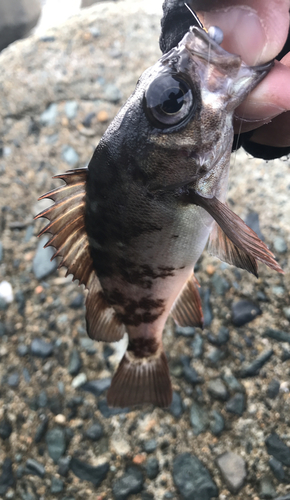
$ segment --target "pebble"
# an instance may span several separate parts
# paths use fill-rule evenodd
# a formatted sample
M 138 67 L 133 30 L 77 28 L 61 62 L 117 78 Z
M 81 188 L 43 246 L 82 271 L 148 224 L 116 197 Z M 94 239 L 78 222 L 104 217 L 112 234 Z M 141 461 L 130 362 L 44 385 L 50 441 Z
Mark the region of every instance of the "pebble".
M 217 365 L 225 356 L 225 352 L 217 348 L 213 348 L 215 349 L 210 349 L 210 350 L 206 357 L 209 362 L 214 365 Z
M 218 379 L 211 380 L 208 385 L 208 389 L 207 387 L 208 392 L 213 398 L 221 401 L 225 401 L 229 398 L 229 394 L 225 385 L 221 379 L 217 378 Z
M 62 492 L 64 488 L 64 483 L 60 478 L 54 477 L 53 477 L 51 481 L 51 487 L 50 489 L 51 493 L 56 494 Z
M 112 378 L 108 377 L 106 378 L 89 381 L 82 385 L 81 389 L 88 392 L 92 393 L 93 395 L 97 397 L 99 396 L 110 387 L 111 383 L 111 379 Z
M 229 331 L 227 327 L 222 326 L 216 336 L 211 333 L 211 332 L 207 334 L 207 338 L 210 343 L 217 346 L 221 346 L 227 343 L 229 339 Z
M 92 124 L 93 119 L 95 118 L 96 114 L 95 112 L 91 112 L 87 114 L 82 122 L 82 125 L 87 128 L 90 128 Z
M 70 356 L 69 360 L 68 371 L 70 375 L 74 376 L 78 374 L 82 366 L 82 360 L 79 353 L 77 349 L 74 348 L 71 353 Z
M 61 428 L 53 428 L 46 433 L 46 437 L 45 438 L 48 450 L 49 456 L 53 459 L 55 463 L 57 463 L 59 459 L 64 453 L 66 449 L 66 439 L 65 430 Z
M 239 416 L 242 416 L 243 412 L 245 411 L 246 405 L 245 397 L 243 393 L 237 393 L 227 402 L 226 406 L 226 410 L 227 412 L 232 413 Z
M 54 419 L 55 423 L 60 425 L 64 425 L 66 421 L 66 419 L 65 415 L 61 414 L 57 414 L 59 415 L 56 415 Z
M 70 464 L 70 469 L 79 479 L 88 481 L 94 484 L 95 487 L 98 487 L 106 477 L 110 467 L 108 461 L 98 466 L 93 466 L 83 461 L 82 461 L 75 457 L 72 457 Z
M 170 413 L 176 418 L 179 418 L 184 412 L 184 408 L 181 396 L 180 395 L 180 394 L 174 391 L 173 393 L 172 402 L 169 408 Z
M 66 477 L 69 471 L 71 458 L 72 457 L 69 456 L 65 457 L 60 457 L 59 461 L 58 462 L 58 472 L 61 476 Z
M 157 446 L 157 442 L 154 438 L 143 442 L 143 448 L 144 450 L 147 454 L 152 453 L 156 450 Z
M 225 294 L 228 290 L 230 287 L 230 286 L 227 280 L 221 276 L 219 276 L 216 272 L 211 279 L 211 281 L 215 290 L 216 294 L 221 296 Z
M 19 383 L 19 378 L 20 380 L 19 374 L 16 372 L 14 372 L 9 375 L 7 379 L 7 384 L 11 387 L 15 388 L 18 387 Z
M 191 345 L 193 353 L 193 357 L 198 359 L 202 357 L 203 351 L 203 347 L 204 341 L 201 335 L 200 334 L 196 334 L 193 341 L 192 341 Z
M 78 309 L 83 307 L 84 303 L 84 296 L 83 294 L 79 294 L 70 302 L 69 307 L 73 309 Z
M 62 147 L 61 154 L 62 159 L 69 165 L 72 167 L 73 167 L 77 164 L 79 160 L 79 156 L 72 146 L 67 145 L 63 145 Z
M 226 484 L 231 493 L 236 494 L 240 491 L 247 477 L 246 464 L 242 457 L 233 452 L 226 452 L 217 458 L 217 465 Z
M 39 443 L 42 440 L 46 433 L 48 428 L 49 422 L 49 420 L 47 416 L 43 416 L 42 422 L 41 422 L 37 428 L 35 433 L 34 440 L 35 443 Z
M 31 343 L 30 349 L 32 355 L 38 357 L 42 358 L 46 358 L 52 355 L 53 351 L 53 345 L 51 342 L 47 342 L 45 341 L 41 338 L 34 338 Z
M 1 421 L 0 422 L 0 438 L 2 438 L 4 440 L 8 439 L 10 436 L 12 432 L 12 427 L 9 421 L 5 418 Z
M 0 263 L 2 262 L 3 256 L 3 252 L 4 254 L 3 249 L 3 245 L 0 240 Z
M 33 260 L 32 267 L 33 272 L 37 280 L 42 280 L 51 274 L 56 270 L 58 265 L 56 259 L 52 260 L 51 259 L 55 251 L 52 247 L 43 248 L 49 238 L 46 236 L 41 237 L 37 246 L 35 255 Z
M 33 474 L 38 476 L 42 479 L 45 475 L 45 467 L 40 463 L 34 459 L 29 459 L 26 461 L 25 472 L 27 474 Z
M 247 300 L 241 300 L 232 304 L 232 322 L 235 326 L 239 327 L 244 325 L 254 320 L 257 316 L 263 314 L 259 306 Z
M 81 387 L 87 382 L 87 378 L 86 374 L 82 372 L 83 373 L 79 373 L 72 381 L 71 386 L 76 389 Z
M 29 351 L 29 349 L 27 345 L 23 344 L 19 344 L 17 348 L 17 354 L 21 357 L 23 357 L 27 355 Z
M 270 360 L 270 359 L 274 353 L 275 352 L 271 349 L 269 350 L 263 351 L 260 356 L 259 356 L 249 365 L 245 367 L 242 367 L 240 371 L 239 372 L 239 376 L 242 378 L 250 377 L 255 376 L 259 374 L 260 370 L 265 364 L 266 362 Z
M 158 460 L 154 457 L 149 457 L 146 463 L 145 468 L 147 477 L 152 480 L 156 478 L 159 472 L 159 464 Z
M 81 348 L 85 350 L 88 353 L 86 354 L 92 355 L 96 353 L 97 352 L 96 343 L 96 342 L 88 337 L 82 337 L 80 340 L 80 344 Z
M 210 413 L 210 418 L 209 416 L 210 421 L 209 428 L 210 426 L 210 431 L 216 436 L 217 436 L 224 430 L 225 426 L 225 422 L 223 417 L 220 412 L 216 410 L 212 410 Z
M 97 422 L 95 422 L 87 429 L 85 433 L 85 437 L 89 439 L 94 442 L 99 440 L 103 435 L 103 428 L 101 424 Z
M 277 433 L 274 432 L 268 436 L 265 441 L 268 454 L 273 456 L 277 460 L 288 467 L 290 467 L 290 449 L 280 438 Z
M 212 308 L 211 309 L 210 298 L 210 293 L 211 293 L 209 288 L 205 288 L 207 289 L 201 289 L 200 292 L 202 302 L 202 306 L 204 318 L 204 327 L 206 327 L 210 325 L 213 319 Z
M 15 482 L 14 478 L 13 469 L 13 465 L 12 460 L 8 457 L 7 456 L 4 460 L 2 467 L 2 472 L 0 476 L 0 494 L 1 496 L 5 494 L 9 487 L 13 487 Z
M 276 379 L 272 379 L 269 384 L 266 393 L 268 398 L 273 399 L 275 399 L 279 393 L 280 387 L 280 382 Z
M 243 392 L 244 388 L 236 378 L 235 376 L 230 373 L 224 373 L 222 376 L 223 379 L 229 388 L 231 390 L 235 392 Z
M 277 340 L 283 342 L 288 342 L 290 345 L 290 334 L 286 332 L 280 330 L 276 330 L 271 328 L 269 328 L 264 331 L 263 336 L 264 337 L 273 338 L 271 339 Z
M 198 384 L 203 383 L 203 378 L 201 377 L 200 376 L 194 368 L 189 365 L 187 367 L 186 364 L 183 368 L 183 375 L 186 381 L 191 384 L 194 385 Z
M 275 458 L 273 457 L 271 457 L 269 461 L 269 465 L 272 472 L 276 478 L 279 482 L 284 482 L 285 476 L 285 471 L 284 471 L 282 463 Z
M 260 483 L 260 498 L 263 499 L 271 499 L 276 497 L 276 492 L 273 484 L 272 479 L 269 474 L 268 474 L 261 476 Z
M 109 408 L 107 403 L 106 399 L 100 399 L 98 402 L 98 408 L 102 414 L 105 418 L 110 418 L 111 416 L 128 413 L 131 410 L 128 408 Z
M 106 85 L 105 92 L 105 99 L 109 101 L 117 104 L 120 100 L 122 97 L 121 93 L 119 89 L 115 84 L 111 83 L 110 83 Z
M 258 236 L 263 242 L 264 240 L 264 236 L 262 233 L 260 228 L 259 215 L 257 212 L 252 211 L 248 213 L 248 214 L 246 217 L 245 222 Z
M 184 327 L 177 325 L 175 325 L 175 332 L 177 336 L 182 336 L 186 338 L 189 338 L 194 337 L 195 333 L 195 328 L 193 327 L 188 326 Z
M 207 411 L 201 407 L 198 403 L 194 402 L 193 403 L 190 409 L 190 422 L 193 429 L 193 432 L 196 436 L 206 431 L 209 425 L 209 417 Z
M 7 281 L 5 280 L 0 283 L 0 300 L 2 300 L 5 304 L 9 304 L 13 302 L 14 298 L 13 291 L 11 284 Z
M 216 485 L 213 481 L 208 471 L 196 456 L 189 453 L 183 453 L 174 457 L 173 466 L 173 477 L 174 483 L 184 500 L 210 500 L 210 499 L 218 496 L 218 490 Z
M 274 246 L 275 251 L 279 253 L 285 253 L 287 250 L 287 244 L 284 238 L 279 236 L 277 236 L 274 240 L 273 244 Z
M 290 307 L 284 307 L 283 310 L 285 316 L 290 322 Z
M 140 469 L 134 466 L 129 466 L 121 477 L 114 482 L 112 486 L 112 490 L 115 500 L 125 500 L 132 494 L 137 494 L 141 492 L 143 488 L 144 480 L 142 472 Z
M 53 103 L 48 106 L 48 108 L 41 114 L 40 119 L 40 121 L 43 126 L 53 126 L 55 125 L 58 113 L 58 107 L 56 103 Z
M 67 101 L 65 104 L 65 112 L 68 119 L 73 119 L 76 117 L 78 109 L 78 103 L 75 101 Z

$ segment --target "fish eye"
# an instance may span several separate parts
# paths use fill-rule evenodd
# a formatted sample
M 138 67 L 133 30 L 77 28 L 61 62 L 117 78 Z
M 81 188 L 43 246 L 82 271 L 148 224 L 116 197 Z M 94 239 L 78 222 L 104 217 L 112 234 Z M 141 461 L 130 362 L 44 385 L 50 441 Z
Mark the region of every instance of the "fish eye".
M 156 127 L 161 128 L 165 128 L 179 124 L 187 119 L 195 107 L 192 90 L 187 82 L 183 78 L 178 75 L 164 75 L 155 79 L 149 86 L 145 93 L 145 110 L 146 108 L 148 118 L 151 119 Z

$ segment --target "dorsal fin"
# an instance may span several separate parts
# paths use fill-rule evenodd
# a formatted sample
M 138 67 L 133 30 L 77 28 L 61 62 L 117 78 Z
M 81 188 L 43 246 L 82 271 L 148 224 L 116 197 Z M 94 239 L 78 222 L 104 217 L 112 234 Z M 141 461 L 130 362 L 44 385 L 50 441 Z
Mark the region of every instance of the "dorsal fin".
M 191 276 L 183 288 L 181 292 L 172 307 L 171 312 L 172 315 L 177 324 L 181 326 L 197 326 L 203 328 L 204 320 L 201 301 L 200 296 L 198 290 L 198 283 L 193 272 Z
M 68 172 L 53 177 L 64 180 L 66 184 L 43 195 L 38 199 L 52 199 L 54 203 L 35 217 L 35 219 L 45 217 L 50 221 L 39 234 L 50 233 L 52 236 L 44 247 L 53 246 L 56 250 L 52 258 L 59 256 L 63 258 L 57 268 L 66 267 L 67 271 L 66 276 L 70 274 L 88 289 L 86 301 L 86 312 L 87 330 L 90 337 L 96 340 L 103 340 L 109 342 L 119 341 L 125 332 L 125 326 L 119 321 L 113 308 L 109 306 L 105 298 L 99 281 L 94 270 L 85 225 L 85 204 L 87 173 L 88 168 L 69 170 Z

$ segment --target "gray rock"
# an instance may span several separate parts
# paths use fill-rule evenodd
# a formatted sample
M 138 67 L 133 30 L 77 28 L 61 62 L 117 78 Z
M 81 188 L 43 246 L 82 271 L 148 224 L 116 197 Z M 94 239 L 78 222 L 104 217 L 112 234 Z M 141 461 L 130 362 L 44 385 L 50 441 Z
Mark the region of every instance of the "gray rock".
M 9 375 L 7 379 L 7 384 L 11 387 L 18 387 L 19 383 L 19 378 L 20 378 L 18 373 L 16 372 L 14 372 Z
M 268 436 L 265 442 L 268 454 L 269 454 L 275 457 L 280 462 L 288 467 L 290 467 L 290 449 L 280 438 L 277 433 L 274 432 Z
M 272 356 L 274 352 L 272 349 L 271 350 L 267 350 L 265 351 L 259 356 L 249 365 L 241 368 L 239 375 L 242 378 L 250 377 L 255 376 L 259 374 L 260 370 L 264 365 Z
M 79 160 L 79 156 L 72 146 L 67 145 L 63 145 L 61 154 L 62 158 L 66 163 L 72 167 L 76 166 Z
M 143 442 L 143 448 L 144 450 L 147 454 L 152 453 L 156 450 L 157 446 L 157 442 L 154 438 Z
M 33 272 L 37 280 L 41 280 L 53 273 L 56 269 L 58 265 L 56 259 L 51 261 L 52 257 L 55 252 L 52 247 L 43 248 L 49 238 L 47 236 L 43 236 L 38 243 L 32 266 Z
M 43 478 L 45 474 L 45 467 L 37 461 L 34 459 L 28 459 L 26 462 L 25 472 L 28 474 L 33 474 Z
M 39 0 L 20 0 L 16 1 L 0 1 L 0 51 L 7 47 L 11 43 L 23 37 L 36 25 L 41 13 L 41 5 Z
M 208 333 L 207 337 L 209 342 L 214 345 L 219 346 L 223 345 L 227 343 L 229 339 L 229 331 L 227 327 L 222 326 L 216 336 L 211 333 L 212 332 Z
M 211 279 L 211 281 L 214 287 L 215 291 L 217 295 L 224 295 L 230 287 L 229 283 L 228 282 L 224 277 L 220 276 L 216 273 L 215 273 Z
M 85 433 L 85 437 L 86 437 L 92 441 L 98 441 L 103 435 L 103 428 L 101 424 L 97 422 L 96 422 L 90 426 Z
M 263 314 L 259 306 L 247 300 L 241 300 L 232 304 L 232 322 L 235 326 L 239 327 L 244 325 L 254 320 L 257 316 Z
M 145 467 L 147 477 L 152 480 L 156 478 L 159 472 L 159 464 L 158 460 L 154 457 L 150 457 L 147 461 Z
M 15 482 L 13 471 L 13 464 L 11 459 L 7 457 L 4 460 L 2 467 L 2 472 L 0 476 L 0 494 L 4 499 L 4 496 L 9 487 L 13 487 Z
M 199 334 L 195 334 L 194 340 L 192 341 L 191 345 L 193 352 L 193 356 L 196 358 L 201 358 L 203 353 L 203 344 L 204 342 L 202 336 Z
M 47 108 L 42 114 L 40 117 L 40 121 L 43 126 L 48 126 L 50 127 L 55 125 L 58 113 L 58 105 L 55 103 L 51 103 Z
M 195 333 L 195 328 L 193 327 L 188 326 L 184 327 L 177 325 L 175 327 L 175 331 L 176 335 L 181 336 L 183 336 L 187 338 L 194 337 Z
M 58 472 L 61 476 L 65 477 L 68 474 L 70 466 L 71 458 L 70 456 L 64 456 L 66 457 L 61 457 L 58 462 Z
M 47 431 L 49 422 L 48 416 L 47 418 L 45 415 L 43 419 L 37 428 L 35 433 L 34 440 L 35 443 L 39 443 L 43 438 Z
M 236 415 L 241 416 L 245 410 L 246 404 L 245 397 L 243 393 L 237 393 L 227 402 L 226 407 L 226 411 L 230 413 L 232 413 Z
M 57 463 L 59 459 L 64 453 L 66 449 L 66 440 L 65 433 L 64 429 L 60 428 L 53 428 L 46 433 L 46 437 L 45 438 L 48 450 L 49 456 L 53 459 L 55 463 Z
M 4 440 L 8 439 L 10 436 L 12 432 L 12 427 L 8 419 L 4 418 L 1 422 L 0 420 L 0 438 L 2 438 Z
M 242 487 L 246 479 L 247 475 L 246 468 L 246 464 L 242 457 L 232 452 L 226 452 L 217 458 L 217 465 L 225 482 L 226 482 L 228 489 L 234 494 L 238 493 Z
M 76 476 L 82 480 L 86 480 L 94 484 L 95 487 L 98 487 L 106 477 L 109 470 L 109 463 L 106 462 L 101 465 L 95 467 L 80 460 L 75 457 L 73 457 L 70 462 L 70 469 Z
M 126 472 L 118 479 L 113 483 L 112 490 L 115 500 L 125 500 L 132 494 L 136 494 L 141 492 L 143 488 L 144 479 L 142 473 L 140 469 L 134 466 L 127 468 Z
M 208 385 L 208 392 L 213 398 L 221 401 L 225 401 L 229 398 L 229 394 L 225 385 L 220 378 L 216 378 L 218 379 L 211 380 Z
M 274 240 L 273 244 L 274 246 L 275 251 L 279 253 L 285 253 L 287 250 L 287 244 L 284 238 L 279 236 L 277 236 Z
M 77 349 L 73 349 L 70 355 L 68 369 L 69 374 L 73 376 L 77 375 L 79 372 L 82 366 L 82 361 L 79 353 Z
M 169 408 L 170 413 L 176 418 L 179 418 L 184 412 L 184 408 L 180 394 L 174 391 L 173 393 L 172 402 Z
M 78 103 L 75 101 L 67 101 L 65 104 L 65 112 L 66 114 L 68 119 L 73 119 L 76 117 L 78 109 Z
M 273 328 L 269 328 L 264 331 L 263 336 L 266 337 L 283 342 L 288 342 L 290 345 L 290 334 L 286 332 L 279 330 L 271 329 Z
M 270 476 L 269 474 L 262 476 L 260 480 L 260 498 L 263 499 L 271 499 L 276 497 L 276 492 Z
M 273 457 L 271 457 L 269 461 L 269 465 L 272 472 L 276 478 L 279 482 L 284 482 L 285 478 L 285 471 L 284 471 L 282 463 L 275 458 Z
M 92 355 L 96 353 L 97 351 L 96 346 L 96 342 L 90 338 L 88 337 L 82 337 L 80 340 L 80 344 L 83 350 L 84 349 L 88 354 Z
M 176 486 L 183 499 L 184 500 L 210 500 L 210 499 L 218 496 L 218 490 L 207 469 L 203 465 L 197 457 L 188 453 L 184 453 L 175 457 L 173 464 L 173 479 Z
M 284 307 L 283 310 L 284 313 L 286 318 L 290 321 L 290 307 Z
M 275 399 L 279 393 L 280 386 L 280 382 L 278 380 L 274 379 L 272 379 L 269 384 L 267 390 L 267 397 L 272 398 L 270 399 Z
M 46 358 L 52 355 L 53 351 L 53 345 L 51 342 L 47 342 L 44 340 L 40 338 L 34 338 L 31 343 L 30 350 L 31 350 L 31 354 L 37 357 Z
M 231 390 L 235 392 L 243 392 L 244 389 L 242 385 L 236 378 L 235 376 L 230 373 L 226 373 L 221 376 L 229 388 Z
M 111 379 L 110 377 L 106 377 L 106 378 L 89 381 L 82 385 L 81 389 L 88 392 L 92 393 L 93 395 L 97 397 L 99 396 L 110 387 L 111 383 Z
M 56 494 L 62 492 L 64 488 L 64 483 L 60 478 L 54 477 L 53 477 L 51 481 L 51 487 L 50 489 L 51 493 L 55 493 Z
M 200 406 L 200 405 L 195 402 L 191 405 L 190 412 L 190 422 L 193 429 L 193 434 L 198 435 L 201 433 L 206 431 L 209 425 L 209 417 L 207 411 Z
M 225 426 L 225 422 L 223 416 L 216 410 L 212 410 L 210 414 L 210 431 L 216 436 L 217 436 L 224 430 Z
M 112 83 L 110 83 L 106 85 L 105 90 L 105 99 L 109 101 L 114 103 L 118 103 L 121 99 L 122 96 L 120 91 L 118 87 L 114 84 Z
M 221 349 L 215 348 L 210 350 L 206 357 L 210 364 L 215 365 L 216 365 L 225 357 L 225 353 Z
M 253 212 L 249 212 L 245 220 L 245 222 L 258 236 L 263 242 L 264 240 L 264 236 L 261 231 L 260 226 L 259 219 L 259 215 L 257 212 L 251 211 Z

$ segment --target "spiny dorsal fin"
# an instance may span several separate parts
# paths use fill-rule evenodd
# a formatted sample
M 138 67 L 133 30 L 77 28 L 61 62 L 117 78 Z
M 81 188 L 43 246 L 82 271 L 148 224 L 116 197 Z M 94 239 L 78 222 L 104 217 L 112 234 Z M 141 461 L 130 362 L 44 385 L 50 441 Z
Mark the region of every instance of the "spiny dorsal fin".
M 198 283 L 193 273 L 179 295 L 174 304 L 171 310 L 171 314 L 178 325 L 183 326 L 197 326 L 203 328 L 204 319 L 202 310 L 202 306 L 200 296 L 198 290 Z
M 84 168 L 72 170 L 54 177 L 64 180 L 66 184 L 47 193 L 38 199 L 52 199 L 54 203 L 35 217 L 35 219 L 45 217 L 50 221 L 39 234 L 50 233 L 52 236 L 45 246 L 53 246 L 56 250 L 52 259 L 58 256 L 63 257 L 58 267 L 67 267 L 67 274 L 73 274 L 73 280 L 78 279 L 80 284 L 84 284 L 88 290 L 86 301 L 86 317 L 88 334 L 92 339 L 113 342 L 121 339 L 125 330 L 124 325 L 117 319 L 115 311 L 105 300 L 101 286 L 93 268 L 93 263 L 90 253 L 89 244 L 85 227 L 85 189 L 88 169 Z
M 258 267 L 256 259 L 236 246 L 226 235 L 223 231 L 220 226 L 215 223 L 209 239 L 208 246 L 208 252 L 212 255 L 218 257 L 222 261 L 240 268 L 244 269 L 258 277 Z
M 219 201 L 216 197 L 210 198 L 206 198 L 200 195 L 193 190 L 189 190 L 187 196 L 187 200 L 203 208 L 210 214 L 220 227 L 230 241 L 245 254 L 247 254 L 252 258 L 264 263 L 272 269 L 282 274 L 285 274 L 276 260 L 274 255 L 260 239 L 254 231 L 246 225 L 242 219 L 233 212 L 231 210 L 227 205 Z

